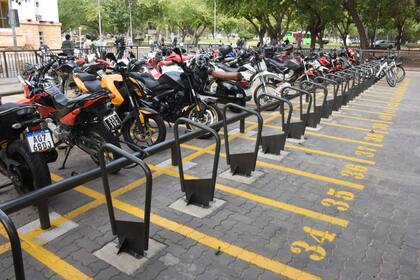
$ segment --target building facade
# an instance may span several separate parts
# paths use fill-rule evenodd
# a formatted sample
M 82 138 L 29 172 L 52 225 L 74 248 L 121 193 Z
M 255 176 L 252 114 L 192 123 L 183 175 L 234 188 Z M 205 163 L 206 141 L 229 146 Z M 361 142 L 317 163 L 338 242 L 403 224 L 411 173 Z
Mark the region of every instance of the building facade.
M 12 8 L 18 10 L 18 12 L 20 27 L 16 28 L 17 44 L 20 49 L 38 49 L 41 44 L 45 44 L 54 49 L 61 47 L 61 24 L 59 21 L 57 0 L 28 0 L 27 2 L 23 1 L 19 4 L 12 0 Z M 0 0 L 0 48 L 5 49 L 13 47 L 12 29 L 10 27 L 7 16 L 9 7 L 9 0 Z

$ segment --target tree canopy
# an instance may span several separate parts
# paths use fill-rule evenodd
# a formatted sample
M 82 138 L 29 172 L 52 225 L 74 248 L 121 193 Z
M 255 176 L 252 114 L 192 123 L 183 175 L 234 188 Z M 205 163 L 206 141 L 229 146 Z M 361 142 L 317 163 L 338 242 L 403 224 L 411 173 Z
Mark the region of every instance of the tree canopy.
M 159 32 L 173 32 L 179 35 L 182 42 L 188 37 L 194 43 L 198 43 L 200 37 L 204 34 L 209 34 L 213 35 L 214 5 L 217 4 L 217 33 L 223 32 L 228 38 L 233 34 L 239 34 L 248 37 L 253 33 L 261 42 L 266 35 L 273 40 L 281 40 L 288 31 L 304 30 L 311 34 L 311 46 L 315 47 L 316 42 L 322 47 L 326 33 L 331 34 L 337 34 L 346 44 L 346 39 L 352 30 L 357 32 L 362 47 L 367 47 L 373 43 L 377 36 L 387 36 L 395 40 L 398 46 L 404 41 L 417 39 L 420 32 L 420 1 L 410 0 L 401 0 L 397 2 L 390 0 L 237 0 L 101 0 L 102 25 L 104 32 L 114 34 L 123 34 L 128 32 L 129 24 L 129 1 L 132 5 L 133 27 L 136 33 L 145 33 L 150 26 L 158 27 Z M 59 0 L 59 12 L 64 31 L 77 30 L 80 26 L 87 32 L 98 35 L 98 9 L 97 0 Z

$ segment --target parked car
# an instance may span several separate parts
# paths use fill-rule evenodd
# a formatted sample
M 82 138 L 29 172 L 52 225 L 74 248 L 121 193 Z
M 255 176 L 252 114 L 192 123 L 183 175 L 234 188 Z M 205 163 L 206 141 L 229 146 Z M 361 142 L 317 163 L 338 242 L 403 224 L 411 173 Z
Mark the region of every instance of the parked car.
M 373 45 L 376 48 L 394 48 L 396 44 L 394 41 L 384 40 L 378 40 L 374 42 Z

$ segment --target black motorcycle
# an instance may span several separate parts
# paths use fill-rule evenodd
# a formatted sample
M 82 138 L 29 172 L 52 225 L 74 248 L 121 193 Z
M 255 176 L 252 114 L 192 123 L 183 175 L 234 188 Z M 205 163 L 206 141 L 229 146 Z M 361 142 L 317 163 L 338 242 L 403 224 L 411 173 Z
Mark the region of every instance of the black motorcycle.
M 53 138 L 45 120 L 41 119 L 35 106 L 12 103 L 7 103 L 0 106 L 0 173 L 9 178 L 12 182 L 1 187 L 4 187 L 13 184 L 18 192 L 24 194 L 51 184 L 51 180 L 48 163 L 53 162 L 57 159 L 57 153 L 54 147 Z
M 175 62 L 183 71 L 174 71 L 166 72 L 156 80 L 150 74 L 137 72 L 138 73 L 130 73 L 130 77 L 136 79 L 139 83 L 143 92 L 144 104 L 150 108 L 160 113 L 164 120 L 173 124 L 179 117 L 185 117 L 202 124 L 209 126 L 216 123 L 221 120 L 222 113 L 213 100 L 209 99 L 199 98 L 208 79 L 208 73 L 206 68 L 196 64 L 188 66 L 182 60 L 182 54 L 180 48 L 175 48 L 173 51 L 181 57 L 181 62 Z M 188 129 L 196 129 L 196 127 L 186 124 Z M 206 138 L 211 137 L 211 135 L 205 135 L 201 138 Z

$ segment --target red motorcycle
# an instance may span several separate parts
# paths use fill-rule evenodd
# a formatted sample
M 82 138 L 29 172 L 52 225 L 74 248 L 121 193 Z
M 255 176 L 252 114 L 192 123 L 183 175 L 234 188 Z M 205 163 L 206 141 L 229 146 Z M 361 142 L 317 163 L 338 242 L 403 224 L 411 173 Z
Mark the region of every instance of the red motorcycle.
M 110 101 L 115 96 L 105 91 L 99 91 L 92 94 L 84 94 L 75 98 L 70 100 L 54 85 L 44 78 L 45 74 L 54 63 L 53 58 L 51 61 L 38 68 L 34 75 L 29 77 L 29 81 L 20 79 L 24 86 L 25 99 L 18 102 L 21 104 L 34 104 L 38 105 L 38 111 L 43 118 L 51 118 L 55 126 L 53 134 L 57 144 L 66 143 L 66 149 L 65 158 L 61 168 L 64 168 L 71 150 L 76 146 L 90 155 L 93 161 L 99 165 L 98 153 L 103 144 L 110 143 L 120 148 L 119 139 L 111 132 L 121 126 L 121 120 L 115 112 Z M 106 155 L 108 160 L 110 161 L 118 157 L 117 154 L 110 153 Z

